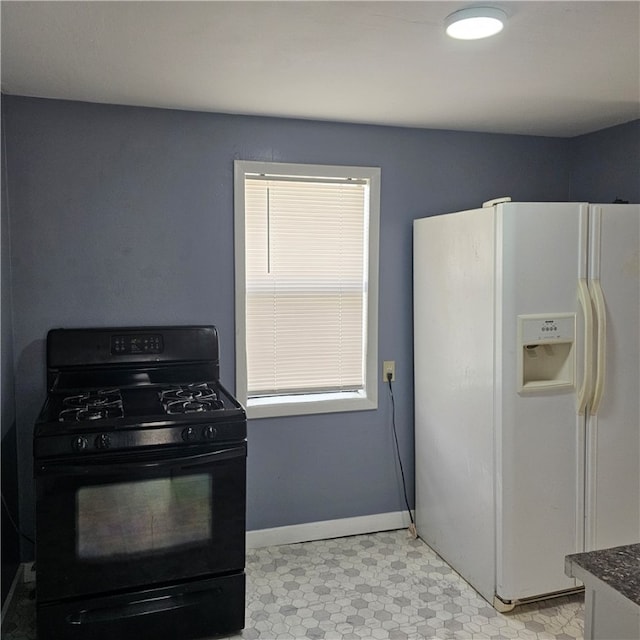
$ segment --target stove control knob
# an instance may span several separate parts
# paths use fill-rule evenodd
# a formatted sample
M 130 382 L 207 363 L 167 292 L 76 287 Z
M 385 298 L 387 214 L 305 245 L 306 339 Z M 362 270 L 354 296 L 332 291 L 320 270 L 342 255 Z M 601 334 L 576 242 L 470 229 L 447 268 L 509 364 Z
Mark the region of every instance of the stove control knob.
M 203 433 L 204 437 L 208 440 L 212 440 L 216 438 L 217 434 L 217 429 L 211 425 L 209 425 L 204 428 Z
M 189 442 L 194 441 L 197 437 L 196 430 L 192 427 L 186 427 L 182 432 L 182 439 L 187 442 Z
M 72 441 L 72 446 L 73 450 L 77 452 L 81 452 L 87 449 L 88 443 L 86 438 L 82 436 L 76 436 Z
M 107 434 L 101 434 L 96 437 L 95 442 L 95 446 L 99 449 L 107 449 L 111 446 L 110 436 Z

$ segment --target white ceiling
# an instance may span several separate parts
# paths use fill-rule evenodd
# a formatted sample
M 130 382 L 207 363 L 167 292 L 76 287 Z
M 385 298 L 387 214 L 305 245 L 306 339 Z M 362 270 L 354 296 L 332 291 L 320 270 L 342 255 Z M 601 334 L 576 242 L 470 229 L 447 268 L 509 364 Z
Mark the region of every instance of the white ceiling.
M 558 136 L 575 136 L 640 117 L 640 1 L 604 2 L 591 1 L 483 2 L 504 9 L 510 16 L 504 32 L 493 38 L 474 42 L 454 41 L 443 35 L 443 21 L 449 13 L 478 2 L 263 1 L 159 2 L 20 2 L 2 1 L 2 91 L 8 94 L 191 110 L 446 129 Z

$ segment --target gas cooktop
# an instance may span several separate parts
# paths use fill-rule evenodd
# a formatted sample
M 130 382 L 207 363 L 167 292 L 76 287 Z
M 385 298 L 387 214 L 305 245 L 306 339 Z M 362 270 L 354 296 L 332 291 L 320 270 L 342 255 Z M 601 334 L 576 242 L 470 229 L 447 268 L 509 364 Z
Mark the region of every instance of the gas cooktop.
M 244 409 L 219 381 L 217 333 L 213 327 L 80 330 L 53 330 L 48 336 L 48 378 L 50 389 L 34 429 L 34 453 L 36 457 L 85 453 L 103 453 L 169 445 L 178 446 L 243 440 L 246 436 L 246 415 Z
M 106 388 L 66 391 L 51 394 L 41 417 L 41 422 L 64 423 L 64 426 L 78 424 L 99 426 L 108 420 L 115 421 L 129 418 L 139 422 L 161 419 L 166 422 L 174 416 L 192 416 L 196 414 L 209 414 L 213 412 L 237 410 L 241 408 L 219 384 L 211 382 L 201 382 L 178 385 L 128 388 Z M 61 424 L 58 429 L 64 428 Z

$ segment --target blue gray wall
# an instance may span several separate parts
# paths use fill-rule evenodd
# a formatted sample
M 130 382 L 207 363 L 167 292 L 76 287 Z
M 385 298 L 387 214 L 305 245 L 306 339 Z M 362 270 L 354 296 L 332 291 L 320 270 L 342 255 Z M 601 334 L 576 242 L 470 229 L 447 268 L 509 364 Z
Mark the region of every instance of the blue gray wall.
M 215 323 L 221 334 L 221 377 L 232 389 L 234 378 L 233 159 L 378 166 L 382 167 L 379 347 L 380 360 L 396 360 L 395 390 L 398 434 L 412 500 L 413 490 L 413 419 L 411 247 L 413 218 L 476 206 L 488 198 L 509 195 L 518 200 L 566 200 L 570 198 L 571 148 L 566 139 L 450 132 L 158 110 L 4 96 L 11 230 L 15 380 L 22 524 L 30 532 L 33 526 L 32 425 L 45 395 L 45 336 L 51 327 L 199 323 Z M 255 529 L 403 510 L 404 504 L 392 440 L 390 399 L 381 381 L 378 411 L 258 420 L 249 423 L 248 528 Z
M 640 119 L 628 123 L 571 139 L 569 145 L 572 175 L 571 180 L 571 200 L 580 201 L 610 203 L 617 198 L 634 203 L 640 202 Z

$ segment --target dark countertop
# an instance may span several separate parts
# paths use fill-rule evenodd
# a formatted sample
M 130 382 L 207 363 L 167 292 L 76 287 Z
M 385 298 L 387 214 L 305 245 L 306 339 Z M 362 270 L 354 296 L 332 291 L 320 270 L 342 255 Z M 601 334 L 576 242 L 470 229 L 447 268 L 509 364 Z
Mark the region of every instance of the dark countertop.
M 574 575 L 572 570 L 574 564 L 591 574 L 636 604 L 640 606 L 640 544 L 634 544 L 583 553 L 568 555 L 565 560 L 566 571 L 568 575 Z

